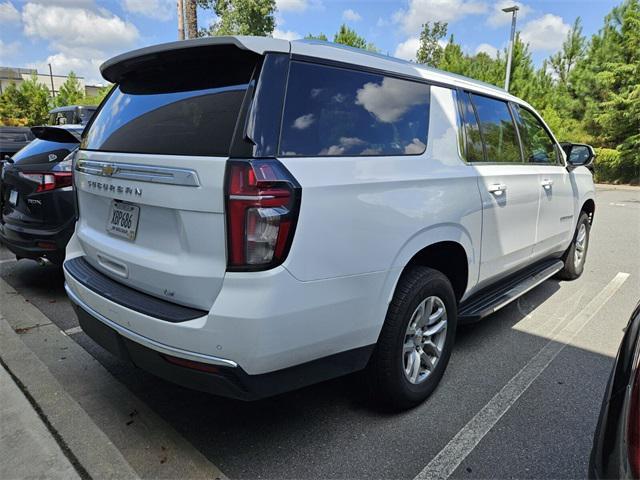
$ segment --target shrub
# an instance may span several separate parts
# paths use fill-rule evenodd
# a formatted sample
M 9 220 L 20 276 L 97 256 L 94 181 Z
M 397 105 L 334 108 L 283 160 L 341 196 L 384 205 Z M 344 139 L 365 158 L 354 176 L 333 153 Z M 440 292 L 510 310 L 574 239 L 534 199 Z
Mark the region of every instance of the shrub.
M 636 184 L 640 183 L 640 170 L 631 157 L 626 156 L 622 156 L 618 150 L 605 148 L 596 148 L 595 173 L 595 181 L 607 183 L 629 183 Z

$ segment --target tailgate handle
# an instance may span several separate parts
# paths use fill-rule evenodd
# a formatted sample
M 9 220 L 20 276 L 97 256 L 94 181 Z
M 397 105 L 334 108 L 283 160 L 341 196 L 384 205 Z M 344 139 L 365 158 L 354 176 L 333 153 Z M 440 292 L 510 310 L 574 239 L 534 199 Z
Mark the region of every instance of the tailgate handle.
M 97 258 L 98 262 L 102 268 L 123 278 L 128 278 L 128 270 L 127 266 L 102 254 L 97 254 Z

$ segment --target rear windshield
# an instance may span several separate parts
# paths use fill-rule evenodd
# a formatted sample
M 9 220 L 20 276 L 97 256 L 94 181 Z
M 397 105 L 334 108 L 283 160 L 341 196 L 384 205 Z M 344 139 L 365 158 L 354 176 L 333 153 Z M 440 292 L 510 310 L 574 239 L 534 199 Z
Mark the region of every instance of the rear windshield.
M 116 86 L 103 106 L 97 114 L 82 144 L 82 149 L 116 152 L 207 156 L 227 156 L 244 96 L 250 82 L 254 65 L 247 62 L 209 62 L 203 57 L 200 62 L 170 69 L 168 65 L 163 65 L 148 72 L 139 73 L 136 77 L 125 81 Z
M 23 165 L 48 164 L 61 161 L 72 151 L 78 146 L 78 143 L 64 143 L 48 141 L 47 140 L 35 139 L 15 154 L 12 158 L 16 164 Z

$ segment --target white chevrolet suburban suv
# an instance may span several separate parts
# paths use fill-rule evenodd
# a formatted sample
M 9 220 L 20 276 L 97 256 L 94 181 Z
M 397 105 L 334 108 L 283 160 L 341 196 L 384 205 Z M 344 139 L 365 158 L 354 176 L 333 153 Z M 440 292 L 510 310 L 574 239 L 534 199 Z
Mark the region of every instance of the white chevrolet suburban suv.
M 560 146 L 538 114 L 525 102 L 495 87 L 400 60 L 322 42 L 248 37 L 218 37 L 164 44 L 125 53 L 102 64 L 102 75 L 115 85 L 86 130 L 73 166 L 79 217 L 63 263 L 67 290 L 85 332 L 107 350 L 158 376 L 192 388 L 238 399 L 257 399 L 363 369 L 375 398 L 398 408 L 408 408 L 424 400 L 440 382 L 452 350 L 457 326 L 489 315 L 552 276 L 571 280 L 582 274 L 595 207 L 591 147 L 577 144 Z

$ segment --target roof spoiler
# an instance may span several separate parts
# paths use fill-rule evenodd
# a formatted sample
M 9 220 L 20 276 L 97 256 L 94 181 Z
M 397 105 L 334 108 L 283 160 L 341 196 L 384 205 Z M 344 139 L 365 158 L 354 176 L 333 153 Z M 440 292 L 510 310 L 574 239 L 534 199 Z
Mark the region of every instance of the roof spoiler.
M 219 37 L 208 37 L 165 43 L 135 50 L 119 55 L 108 60 L 99 67 L 102 75 L 107 81 L 118 84 L 127 73 L 132 72 L 146 64 L 152 63 L 160 59 L 164 56 L 182 51 L 187 52 L 206 47 L 221 46 L 233 46 L 239 49 L 255 53 L 261 55 L 268 51 L 290 53 L 290 41 L 268 37 L 236 36 L 221 36 Z
M 31 128 L 31 131 L 36 138 L 43 140 L 61 143 L 80 143 L 81 139 L 81 136 L 69 130 L 50 126 L 37 126 Z

